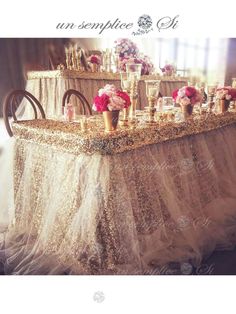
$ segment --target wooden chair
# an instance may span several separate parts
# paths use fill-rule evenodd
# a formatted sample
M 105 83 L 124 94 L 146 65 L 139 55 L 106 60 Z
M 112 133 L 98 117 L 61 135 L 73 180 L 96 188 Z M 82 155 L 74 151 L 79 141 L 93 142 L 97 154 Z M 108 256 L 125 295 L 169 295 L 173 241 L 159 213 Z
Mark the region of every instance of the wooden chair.
M 64 109 L 66 104 L 70 102 L 70 97 L 73 95 L 77 97 L 82 105 L 83 110 L 83 114 L 86 114 L 86 110 L 89 114 L 90 115 L 92 115 L 92 111 L 88 101 L 87 100 L 83 94 L 78 91 L 73 89 L 69 89 L 64 93 L 62 101 L 62 109 Z M 64 113 L 64 110 L 63 111 Z
M 38 109 L 40 113 L 42 118 L 45 119 L 46 117 L 43 108 L 38 100 L 30 93 L 24 90 L 14 90 L 10 92 L 9 92 L 6 97 L 3 104 L 3 116 L 6 129 L 10 137 L 14 136 L 13 135 L 13 134 L 9 120 L 9 111 L 10 111 L 14 121 L 18 121 L 16 115 L 17 105 L 17 101 L 21 96 L 21 99 L 26 98 L 32 106 L 35 118 L 36 119 L 38 119 L 38 113 L 37 109 Z

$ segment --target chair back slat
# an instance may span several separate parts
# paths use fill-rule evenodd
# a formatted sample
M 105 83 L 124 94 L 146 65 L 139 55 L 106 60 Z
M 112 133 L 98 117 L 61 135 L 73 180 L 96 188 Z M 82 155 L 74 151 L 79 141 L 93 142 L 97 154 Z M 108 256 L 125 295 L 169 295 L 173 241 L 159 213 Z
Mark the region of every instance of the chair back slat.
M 9 92 L 6 97 L 3 104 L 3 116 L 6 129 L 8 133 L 12 138 L 13 134 L 9 119 L 9 110 L 10 110 L 14 121 L 18 121 L 16 115 L 17 105 L 16 103 L 17 97 L 21 96 L 23 98 L 21 99 L 26 98 L 29 102 L 31 105 L 33 109 L 35 119 L 38 119 L 38 115 L 37 110 L 38 109 L 40 113 L 42 118 L 44 119 L 46 118 L 45 113 L 42 106 L 38 100 L 30 93 L 24 90 L 14 90 L 10 92 Z

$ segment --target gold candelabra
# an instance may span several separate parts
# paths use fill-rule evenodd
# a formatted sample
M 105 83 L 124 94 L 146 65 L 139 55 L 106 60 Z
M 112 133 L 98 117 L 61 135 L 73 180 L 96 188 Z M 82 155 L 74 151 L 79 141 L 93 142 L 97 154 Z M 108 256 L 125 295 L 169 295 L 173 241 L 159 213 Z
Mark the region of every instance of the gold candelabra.
M 156 110 L 155 106 L 157 98 L 152 96 L 149 96 L 148 99 L 148 120 L 146 121 L 148 124 L 152 124 L 156 123 L 155 118 L 154 119 Z
M 215 95 L 217 87 L 216 85 L 209 85 L 207 89 L 208 102 L 209 112 L 211 113 L 213 108 L 215 104 Z
M 147 80 L 145 81 L 146 87 L 146 93 L 148 100 L 148 109 L 147 107 L 148 113 L 148 119 L 146 122 L 146 123 L 151 124 L 155 124 L 156 122 L 154 117 L 155 117 L 156 108 L 155 107 L 156 102 L 158 98 L 160 87 L 160 80 Z
M 83 67 L 81 65 L 82 50 L 81 48 L 77 46 L 77 44 L 73 46 L 71 44 L 69 47 L 65 47 L 66 63 L 66 68 L 70 70 L 74 70 L 83 71 Z
M 102 58 L 102 71 L 105 72 L 109 72 L 113 73 L 114 72 L 118 73 L 119 71 L 119 54 L 115 54 L 112 49 L 108 49 L 107 47 L 107 49 L 102 51 L 101 60 Z
M 121 86 L 122 90 L 128 94 L 131 99 L 130 89 L 131 91 L 131 83 L 128 78 L 128 73 L 126 72 L 120 72 L 121 82 Z M 128 126 L 128 121 L 130 109 L 130 107 L 123 109 L 123 119 L 120 119 L 120 124 L 123 126 Z
M 106 50 L 102 52 L 102 57 L 103 71 L 106 72 L 111 72 L 112 64 L 112 50 L 107 48 Z
M 136 117 L 136 111 L 138 96 L 138 83 L 140 79 L 141 75 L 141 70 L 142 66 L 141 64 L 129 63 L 131 64 L 126 64 L 127 80 L 127 84 L 129 84 L 129 92 L 131 100 L 131 104 L 129 112 L 129 121 L 131 124 L 135 124 L 137 122 Z
M 130 95 L 131 103 L 129 113 L 129 117 L 130 123 L 135 123 L 136 117 L 136 111 L 138 96 L 138 81 L 134 80 L 132 80 L 130 86 Z

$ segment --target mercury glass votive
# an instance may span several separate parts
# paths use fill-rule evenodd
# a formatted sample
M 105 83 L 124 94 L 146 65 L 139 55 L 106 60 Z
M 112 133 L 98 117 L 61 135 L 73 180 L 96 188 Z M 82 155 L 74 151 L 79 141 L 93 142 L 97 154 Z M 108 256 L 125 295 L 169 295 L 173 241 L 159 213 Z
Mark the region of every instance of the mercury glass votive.
M 159 93 L 160 89 L 160 80 L 147 80 L 145 81 L 146 87 L 146 95 L 148 99 L 148 108 L 149 118 L 147 122 L 147 123 L 151 124 L 155 123 L 154 115 L 156 110 L 155 105 L 158 98 Z
M 138 83 L 141 77 L 141 72 L 142 64 L 138 64 L 132 63 L 130 64 L 126 64 L 126 69 L 128 81 L 130 82 L 130 92 L 131 104 L 129 114 L 129 119 L 131 123 L 135 123 L 136 121 L 136 110 L 138 95 Z

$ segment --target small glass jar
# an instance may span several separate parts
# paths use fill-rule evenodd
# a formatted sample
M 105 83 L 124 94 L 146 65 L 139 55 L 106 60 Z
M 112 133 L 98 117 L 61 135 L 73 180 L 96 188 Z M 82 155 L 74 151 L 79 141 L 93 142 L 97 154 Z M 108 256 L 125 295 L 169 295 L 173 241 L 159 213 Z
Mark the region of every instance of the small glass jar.
M 75 120 L 75 105 L 74 107 L 71 103 L 67 103 L 65 106 L 64 111 L 64 116 L 66 121 L 71 122 Z
M 88 126 L 88 120 L 86 116 L 85 116 L 81 118 L 80 121 L 81 131 L 85 132 L 86 130 L 87 132 Z

